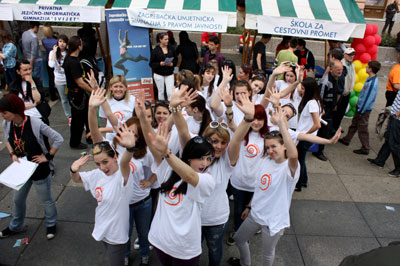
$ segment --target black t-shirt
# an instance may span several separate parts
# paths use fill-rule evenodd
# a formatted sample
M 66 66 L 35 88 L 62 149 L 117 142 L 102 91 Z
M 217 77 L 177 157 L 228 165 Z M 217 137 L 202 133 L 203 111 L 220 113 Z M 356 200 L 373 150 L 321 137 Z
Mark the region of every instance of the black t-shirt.
M 265 49 L 266 51 L 266 45 L 262 42 L 260 41 L 255 44 L 253 54 L 253 69 L 258 69 L 257 62 L 257 56 L 258 54 L 262 54 L 261 58 L 261 62 L 262 70 L 265 70 L 266 68 L 266 54 Z
M 83 77 L 84 75 L 83 69 L 79 58 L 74 56 L 67 56 L 65 59 L 63 66 L 65 73 L 67 83 L 68 93 L 69 95 L 74 93 L 75 94 L 83 93 L 84 91 L 83 89 L 79 87 L 75 81 L 75 79 L 80 78 L 78 77 Z
M 28 161 L 32 161 L 32 156 L 39 155 L 43 154 L 42 148 L 40 146 L 34 134 L 33 133 L 29 115 L 23 127 L 22 138 L 21 135 L 21 131 L 22 127 L 15 127 L 13 123 L 11 125 L 8 140 L 14 152 L 18 158 L 27 157 Z M 35 181 L 44 179 L 50 174 L 49 162 L 43 162 L 45 163 L 40 163 L 33 174 L 30 179 Z M 18 146 L 15 140 L 15 134 L 17 138 L 17 140 L 20 139 L 20 143 Z

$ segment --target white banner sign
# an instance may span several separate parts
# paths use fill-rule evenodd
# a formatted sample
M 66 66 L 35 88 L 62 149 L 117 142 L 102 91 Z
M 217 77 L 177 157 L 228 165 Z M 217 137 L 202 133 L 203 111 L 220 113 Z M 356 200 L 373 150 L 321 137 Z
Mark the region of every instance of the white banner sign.
M 44 5 L 19 4 L 12 6 L 14 17 L 15 20 L 34 21 L 64 22 L 82 22 L 101 23 L 101 7 L 96 7 L 57 5 L 50 6 Z
M 258 29 L 259 33 L 278 35 L 283 35 L 306 38 L 323 39 L 343 41 L 347 41 L 351 36 L 357 25 L 350 23 L 342 23 L 320 20 L 312 20 L 292 18 L 282 17 L 258 16 L 257 19 Z
M 228 15 L 217 13 L 208 13 L 187 12 L 183 11 L 179 12 L 171 11 L 159 11 L 140 9 L 127 9 L 130 25 L 134 26 L 159 29 L 178 30 L 192 31 L 209 32 L 226 32 L 227 30 Z
M 0 21 L 13 21 L 13 16 L 12 7 L 10 5 L 0 4 Z

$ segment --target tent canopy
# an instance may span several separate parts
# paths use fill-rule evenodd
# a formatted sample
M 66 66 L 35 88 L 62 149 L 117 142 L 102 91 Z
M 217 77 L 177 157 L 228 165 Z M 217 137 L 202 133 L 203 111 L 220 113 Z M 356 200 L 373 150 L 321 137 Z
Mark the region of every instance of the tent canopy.
M 257 29 L 261 33 L 265 33 L 277 35 L 285 35 L 298 37 L 347 41 L 350 37 L 363 38 L 366 26 L 365 20 L 355 0 L 246 0 L 246 22 L 245 27 L 248 29 Z
M 16 20 L 58 22 L 87 22 L 100 23 L 102 19 L 102 11 L 108 0 L 0 0 L 0 20 Z
M 130 24 L 136 26 L 162 29 L 177 30 L 199 31 L 226 32 L 226 26 L 236 27 L 236 0 L 116 0 L 113 5 L 113 8 L 123 8 L 127 9 Z

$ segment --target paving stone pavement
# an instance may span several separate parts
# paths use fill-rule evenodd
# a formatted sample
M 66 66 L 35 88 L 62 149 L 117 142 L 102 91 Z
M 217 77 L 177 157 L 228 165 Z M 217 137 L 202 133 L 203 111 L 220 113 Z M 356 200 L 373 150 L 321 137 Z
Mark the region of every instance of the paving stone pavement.
M 377 247 L 384 246 L 395 240 L 400 240 L 400 179 L 389 177 L 386 173 L 394 168 L 390 158 L 383 169 L 370 165 L 366 159 L 374 157 L 382 144 L 374 134 L 373 129 L 378 112 L 382 109 L 385 103 L 384 96 L 387 72 L 379 73 L 380 87 L 379 95 L 370 119 L 371 145 L 372 149 L 369 156 L 353 154 L 352 150 L 361 147 L 356 135 L 350 146 L 346 147 L 339 143 L 326 148 L 327 162 L 322 162 L 309 154 L 307 160 L 307 166 L 310 178 L 309 187 L 300 192 L 294 194 L 290 213 L 292 227 L 286 231 L 277 246 L 274 266 L 336 266 L 347 255 L 364 252 Z M 26 231 L 16 236 L 0 240 L 0 265 L 37 266 L 72 265 L 76 266 L 99 265 L 107 265 L 103 246 L 91 237 L 93 226 L 96 203 L 89 193 L 84 191 L 82 186 L 70 182 L 68 171 L 71 162 L 79 156 L 80 151 L 71 150 L 68 146 L 69 130 L 60 103 L 56 101 L 50 118 L 51 126 L 63 135 L 65 142 L 55 157 L 56 173 L 52 185 L 52 192 L 57 204 L 58 214 L 57 237 L 49 242 L 45 236 L 45 227 L 42 209 L 33 188 L 27 199 Z M 12 213 L 12 190 L 0 184 L 0 211 Z M 250 241 L 253 265 L 261 265 L 261 236 L 256 234 Z M 2 141 L 0 145 L 0 172 L 11 163 Z M 223 266 L 228 265 L 227 259 L 232 256 L 238 256 L 238 248 L 224 245 Z M 28 246 L 17 248 L 12 248 L 17 238 L 29 237 L 30 241 Z M 139 256 L 137 251 L 133 251 L 131 257 L 131 265 L 139 265 Z M 204 245 L 200 265 L 207 265 L 207 249 Z M 151 265 L 160 265 L 153 250 L 150 257 Z M 10 218 L 0 219 L 0 230 L 8 225 Z M 351 120 L 344 119 L 343 128 L 346 133 Z M 394 211 L 387 210 L 386 206 L 394 207 Z M 95 167 L 92 162 L 87 169 Z

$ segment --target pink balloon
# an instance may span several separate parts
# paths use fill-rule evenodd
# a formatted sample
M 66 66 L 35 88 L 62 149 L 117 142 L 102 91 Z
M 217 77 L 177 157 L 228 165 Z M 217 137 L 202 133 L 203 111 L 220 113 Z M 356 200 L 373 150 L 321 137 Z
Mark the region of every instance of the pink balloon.
M 365 37 L 373 34 L 373 29 L 374 31 L 372 24 L 367 24 L 364 37 L 365 39 Z
M 360 43 L 356 45 L 355 50 L 356 50 L 356 54 L 359 54 L 360 55 L 366 52 L 366 48 L 364 44 Z
M 372 26 L 373 30 L 372 35 L 375 35 L 378 31 L 378 26 L 376 24 L 372 24 Z
M 374 35 L 375 41 L 375 45 L 379 45 L 380 44 L 382 39 L 380 35 L 376 34 Z
M 371 60 L 376 60 L 378 55 L 376 54 L 378 53 L 374 54 L 371 56 Z
M 372 35 L 365 37 L 363 43 L 364 44 L 366 48 L 373 46 L 375 44 L 375 40 L 374 36 L 370 36 Z
M 375 45 L 371 46 L 371 47 L 367 49 L 367 51 L 371 56 L 375 54 L 377 54 L 378 50 L 378 46 L 376 45 Z
M 352 43 L 352 47 L 354 48 L 357 44 L 362 43 L 362 39 L 358 38 L 354 38 Z M 354 44 L 354 47 L 353 46 Z
M 363 53 L 359 58 L 359 60 L 363 63 L 369 63 L 367 62 L 371 61 L 371 55 L 367 53 Z

